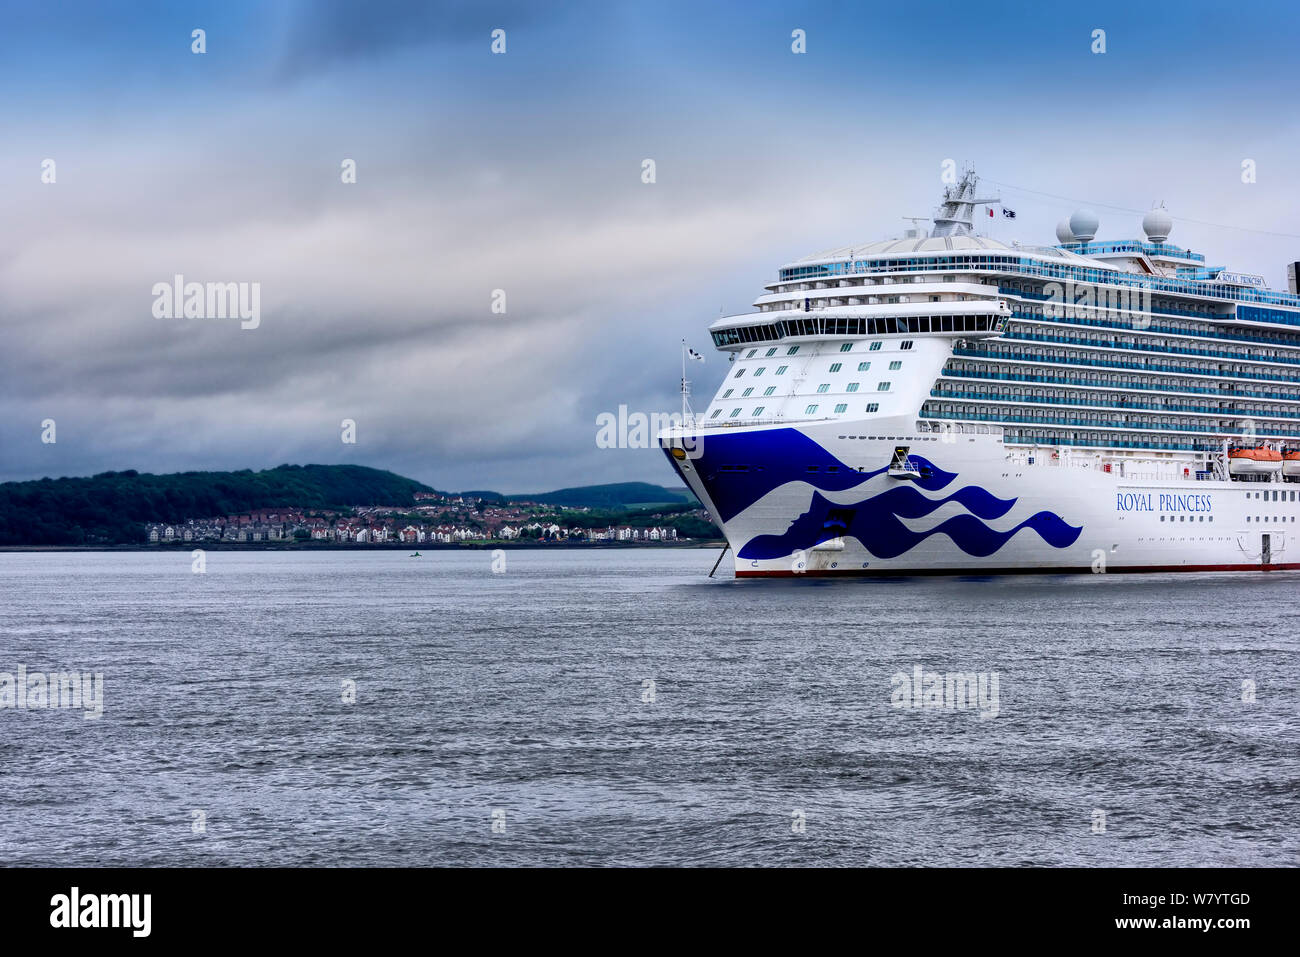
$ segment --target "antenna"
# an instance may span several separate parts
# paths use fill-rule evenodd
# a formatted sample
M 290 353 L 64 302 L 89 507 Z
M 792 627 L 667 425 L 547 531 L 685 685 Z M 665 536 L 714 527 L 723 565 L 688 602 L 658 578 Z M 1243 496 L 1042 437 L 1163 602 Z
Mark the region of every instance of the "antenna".
M 917 217 L 905 216 L 901 219 L 911 222 L 912 226 L 904 233 L 904 238 L 926 238 L 928 235 L 928 229 L 921 224 L 930 222 L 930 217 Z

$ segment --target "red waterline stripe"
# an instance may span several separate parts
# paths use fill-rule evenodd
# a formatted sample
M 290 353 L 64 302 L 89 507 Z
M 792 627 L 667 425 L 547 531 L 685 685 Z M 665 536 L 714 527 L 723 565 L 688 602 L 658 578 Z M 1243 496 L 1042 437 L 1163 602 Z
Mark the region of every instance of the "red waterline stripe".
M 1004 567 L 959 569 L 821 569 L 796 572 L 789 570 L 735 570 L 735 578 L 867 577 L 964 576 L 1042 574 L 1094 574 L 1090 566 L 1049 567 L 1037 566 L 1029 568 Z M 1176 572 L 1267 571 L 1300 570 L 1300 563 L 1282 563 L 1269 565 L 1251 564 L 1122 566 L 1108 566 L 1104 574 L 1153 573 Z

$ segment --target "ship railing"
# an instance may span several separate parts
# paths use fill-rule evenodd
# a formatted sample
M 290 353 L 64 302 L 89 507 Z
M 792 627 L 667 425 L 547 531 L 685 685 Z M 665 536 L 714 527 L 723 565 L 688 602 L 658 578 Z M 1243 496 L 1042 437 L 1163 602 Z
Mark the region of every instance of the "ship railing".
M 1121 458 L 1099 453 L 1080 452 L 1073 454 L 1047 446 L 1039 448 L 1016 447 L 1008 451 L 1007 460 L 1021 467 L 1039 467 L 1072 468 L 1109 473 L 1121 478 L 1160 481 L 1201 481 L 1222 478 L 1216 463 Z
M 712 430 L 753 426 L 768 425 L 802 424 L 831 421 L 838 417 L 833 416 L 811 417 L 796 417 L 772 416 L 773 417 L 727 419 L 723 420 L 700 420 L 698 428 L 704 430 Z
M 1004 431 L 999 426 L 948 421 L 941 422 L 935 421 L 917 420 L 917 432 L 968 434 L 999 435 Z M 936 417 L 943 413 L 935 413 Z

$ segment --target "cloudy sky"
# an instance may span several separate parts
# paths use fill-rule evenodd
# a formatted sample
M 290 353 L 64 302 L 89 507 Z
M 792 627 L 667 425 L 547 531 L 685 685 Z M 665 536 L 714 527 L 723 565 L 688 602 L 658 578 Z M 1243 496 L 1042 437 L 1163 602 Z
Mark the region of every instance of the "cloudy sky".
M 658 451 L 596 448 L 596 416 L 610 410 L 673 411 L 683 337 L 710 358 L 692 369 L 698 392 L 711 395 L 724 370 L 704 331 L 719 314 L 743 311 L 781 264 L 827 247 L 897 235 L 905 217 L 934 211 L 944 159 L 972 163 L 1019 217 L 992 225 L 999 240 L 1051 241 L 1054 223 L 1085 202 L 1100 213 L 1099 239 L 1136 236 L 1141 210 L 1162 199 L 1176 220 L 1171 240 L 1284 287 L 1286 261 L 1300 258 L 1300 136 L 1295 111 L 1300 27 L 1286 5 L 1146 4 L 589 3 L 113 2 L 4 3 L 0 36 L 0 401 L 0 480 L 133 468 L 154 471 L 351 462 L 392 469 L 442 488 L 523 492 L 617 480 L 673 481 Z M 188 281 L 260 282 L 262 323 L 154 317 L 152 288 L 179 273 Z M 341 420 L 356 421 L 356 445 L 341 442 Z M 807 53 L 791 52 L 792 30 L 806 30 Z M 206 31 L 206 54 L 192 53 L 192 30 Z M 40 441 L 44 419 L 56 420 L 57 442 Z M 495 28 L 506 30 L 506 53 L 490 51 Z M 356 161 L 356 184 L 340 181 L 345 159 Z M 1105 29 L 1106 53 L 1092 53 L 1093 30 Z M 495 289 L 506 291 L 506 314 L 490 310 Z M 641 182 L 645 158 L 656 161 L 656 183 Z M 1242 183 L 1243 160 L 1254 160 L 1258 181 Z M 54 160 L 55 182 L 42 182 L 44 160 Z

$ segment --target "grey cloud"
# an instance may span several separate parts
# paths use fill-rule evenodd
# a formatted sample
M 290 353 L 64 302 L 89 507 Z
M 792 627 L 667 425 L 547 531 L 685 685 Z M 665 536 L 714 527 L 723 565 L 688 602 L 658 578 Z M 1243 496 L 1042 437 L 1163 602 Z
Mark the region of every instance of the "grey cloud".
M 16 185 L 0 195 L 0 364 L 5 414 L 0 420 L 0 479 L 139 469 L 268 467 L 286 461 L 352 461 L 395 469 L 443 488 L 494 487 L 511 493 L 625 478 L 669 482 L 672 475 L 655 451 L 595 449 L 595 415 L 624 403 L 636 411 L 671 411 L 677 404 L 678 340 L 684 336 L 710 360 L 692 369 L 699 397 L 711 395 L 725 364 L 708 346 L 706 328 L 719 312 L 744 309 L 784 261 L 828 247 L 885 236 L 934 206 L 940 160 L 961 148 L 999 158 L 998 178 L 1030 184 L 1034 168 L 1015 166 L 997 132 L 971 127 L 882 146 L 879 117 L 870 131 L 846 130 L 843 116 L 803 116 L 797 135 L 784 135 L 768 103 L 737 103 L 726 115 L 654 112 L 643 103 L 596 113 L 551 111 L 545 94 L 526 90 L 496 110 L 413 94 L 397 101 L 362 83 L 324 94 L 289 85 L 202 115 L 199 135 L 184 136 L 184 105 L 165 101 L 145 123 L 70 131 L 58 186 L 43 187 L 30 174 L 30 157 L 43 155 L 42 130 L 20 127 L 0 147 L 0 176 Z M 260 281 L 263 289 L 263 326 L 250 332 L 208 321 L 153 319 L 150 288 L 178 272 L 195 281 Z M 1093 159 L 1097 170 L 1074 188 L 1100 197 L 1133 171 L 1123 154 Z M 1229 176 L 1218 213 L 1229 222 L 1267 216 L 1267 188 L 1235 201 Z M 1244 240 L 1217 243 L 1223 261 L 1248 268 L 1255 254 L 1278 255 Z M 330 55 L 355 59 L 387 42 L 373 35 Z M 60 423 L 57 446 L 39 444 L 39 422 L 48 415 Z M 339 183 L 339 161 L 347 155 L 359 161 L 358 185 Z M 660 163 L 657 185 L 639 183 L 640 160 L 649 155 Z M 491 315 L 488 296 L 498 287 L 508 294 L 508 315 Z M 339 443 L 339 422 L 357 419 L 359 445 Z M 1189 195 L 1206 188 L 1194 171 L 1170 187 Z M 1023 237 L 1049 239 L 1055 210 L 1039 228 Z M 1022 226 L 1036 226 L 1034 209 L 1021 205 Z M 1042 129 L 1045 140 L 1070 131 Z

